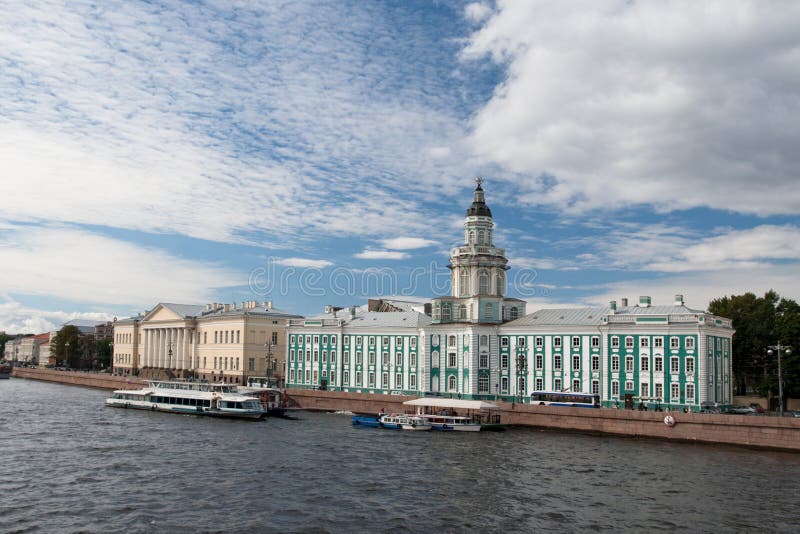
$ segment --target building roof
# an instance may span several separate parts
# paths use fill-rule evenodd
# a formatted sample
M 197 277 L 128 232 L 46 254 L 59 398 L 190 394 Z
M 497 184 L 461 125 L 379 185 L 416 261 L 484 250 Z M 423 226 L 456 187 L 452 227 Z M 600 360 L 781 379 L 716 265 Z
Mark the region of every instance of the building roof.
M 491 211 L 485 202 L 483 190 L 481 186 L 482 180 L 478 178 L 478 184 L 474 192 L 473 202 L 466 212 L 466 216 L 479 216 L 492 217 Z
M 286 318 L 301 318 L 303 316 L 275 308 L 266 309 L 257 307 L 248 309 L 237 307 L 237 308 L 226 311 L 222 308 L 212 311 L 207 312 L 203 311 L 199 316 L 208 317 L 218 316 L 223 317 L 236 316 L 244 314 L 250 315 L 267 316 Z
M 453 408 L 479 410 L 487 410 L 498 409 L 497 405 L 490 402 L 478 400 L 469 400 L 455 399 L 440 397 L 424 397 L 403 402 L 404 405 L 415 406 L 421 406 L 443 408 Z
M 381 328 L 404 327 L 420 328 L 431 324 L 431 318 L 424 314 L 411 311 L 405 311 L 401 312 L 366 312 L 351 319 L 347 316 L 346 321 L 347 326 L 366 328 Z
M 62 327 L 67 326 L 75 326 L 81 333 L 86 334 L 94 334 L 94 329 L 96 324 L 98 324 L 98 321 L 94 321 L 78 319 L 73 319 L 62 324 Z
M 205 308 L 203 305 L 195 305 L 172 303 L 158 303 L 162 306 L 168 309 L 177 315 L 183 318 L 200 316 Z
M 585 326 L 600 325 L 604 323 L 603 319 L 611 313 L 611 307 L 593 308 L 570 308 L 544 309 L 536 311 L 516 320 L 509 322 L 504 326 L 512 326 L 559 325 L 563 326 L 572 325 Z M 631 306 L 617 309 L 613 314 L 617 316 L 626 315 L 652 316 L 705 314 L 704 311 L 691 309 L 685 306 L 667 305 L 660 306 Z

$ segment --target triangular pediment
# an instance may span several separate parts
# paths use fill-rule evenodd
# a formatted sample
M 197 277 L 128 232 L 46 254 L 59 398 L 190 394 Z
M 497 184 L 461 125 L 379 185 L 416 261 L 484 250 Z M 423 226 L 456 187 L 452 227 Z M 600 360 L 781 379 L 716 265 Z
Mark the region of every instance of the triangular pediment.
M 181 320 L 184 318 L 168 307 L 168 305 L 160 303 L 146 314 L 144 318 L 144 322 L 153 321 L 168 321 Z

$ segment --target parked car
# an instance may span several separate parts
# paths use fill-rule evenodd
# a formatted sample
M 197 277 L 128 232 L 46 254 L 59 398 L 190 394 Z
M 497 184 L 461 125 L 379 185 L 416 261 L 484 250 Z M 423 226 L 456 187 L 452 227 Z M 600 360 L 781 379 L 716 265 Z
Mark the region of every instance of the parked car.
M 800 411 L 793 411 L 791 412 L 790 413 L 791 417 L 800 418 Z
M 765 413 L 765 409 L 760 404 L 756 403 L 751 403 L 749 406 L 755 409 L 756 411 L 757 412 L 761 414 Z
M 731 414 L 746 415 L 754 414 L 758 413 L 756 409 L 751 406 L 734 406 L 727 411 Z

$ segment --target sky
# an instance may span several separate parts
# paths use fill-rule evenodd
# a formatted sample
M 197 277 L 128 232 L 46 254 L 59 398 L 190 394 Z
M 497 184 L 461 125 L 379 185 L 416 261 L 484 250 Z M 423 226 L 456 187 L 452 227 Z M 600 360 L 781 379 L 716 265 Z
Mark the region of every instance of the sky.
M 787 0 L 537 2 L 533 1 L 206 1 L 6 2 L 0 8 L 0 331 L 37 333 L 55 329 L 67 320 L 125 318 L 164 302 L 189 303 L 271 301 L 275 307 L 305 315 L 320 313 L 325 304 L 345 306 L 388 295 L 432 297 L 449 293 L 448 250 L 463 243 L 463 218 L 479 175 L 496 224 L 495 245 L 506 249 L 510 266 L 508 295 L 529 301 L 528 310 L 557 306 L 601 306 L 624 297 L 651 296 L 654 304 L 671 304 L 674 294 L 683 294 L 688 306 L 704 310 L 714 297 L 773 289 L 786 298 L 800 299 L 800 3 Z

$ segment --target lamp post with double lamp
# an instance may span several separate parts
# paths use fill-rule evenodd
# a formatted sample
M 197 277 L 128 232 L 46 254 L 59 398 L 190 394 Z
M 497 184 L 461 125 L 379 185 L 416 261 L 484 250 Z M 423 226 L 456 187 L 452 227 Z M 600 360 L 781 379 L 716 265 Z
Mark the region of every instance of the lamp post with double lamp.
M 779 415 L 783 417 L 783 393 L 782 370 L 782 364 L 781 357 L 783 352 L 788 357 L 791 353 L 791 349 L 785 346 L 782 346 L 780 342 L 775 346 L 768 347 L 767 354 L 770 356 L 777 354 L 778 360 L 778 377 L 779 399 Z
M 70 342 L 66 340 L 65 345 L 65 354 L 64 367 L 67 367 L 69 364 L 69 354 Z
M 109 345 L 110 355 L 110 361 L 109 363 L 110 367 L 110 371 L 112 374 L 116 374 L 116 370 L 114 354 L 114 349 L 113 351 L 114 344 L 113 342 L 109 342 L 108 347 Z
M 525 355 L 521 354 L 518 357 L 517 395 L 517 402 L 521 404 L 523 401 L 523 392 L 520 387 L 523 383 L 527 382 L 526 379 L 527 370 L 526 359 Z
M 266 352 L 265 367 L 268 385 L 268 387 L 273 387 L 273 373 L 276 360 L 272 356 L 272 349 L 274 345 L 270 340 L 265 345 Z

